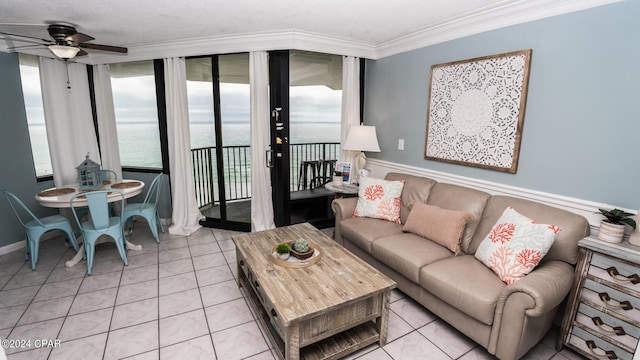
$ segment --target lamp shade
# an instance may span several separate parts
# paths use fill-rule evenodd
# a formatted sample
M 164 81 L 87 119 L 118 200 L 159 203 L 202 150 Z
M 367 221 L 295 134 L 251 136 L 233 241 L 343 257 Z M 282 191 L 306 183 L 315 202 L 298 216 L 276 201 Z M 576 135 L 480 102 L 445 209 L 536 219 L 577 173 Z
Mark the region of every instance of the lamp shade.
M 73 46 L 57 45 L 50 45 L 48 47 L 51 52 L 58 57 L 62 59 L 69 59 L 73 58 L 77 55 L 80 50 L 79 48 Z
M 359 151 L 381 152 L 377 138 L 376 130 L 375 126 L 368 126 L 361 125 L 350 127 L 345 143 L 342 146 L 342 150 Z

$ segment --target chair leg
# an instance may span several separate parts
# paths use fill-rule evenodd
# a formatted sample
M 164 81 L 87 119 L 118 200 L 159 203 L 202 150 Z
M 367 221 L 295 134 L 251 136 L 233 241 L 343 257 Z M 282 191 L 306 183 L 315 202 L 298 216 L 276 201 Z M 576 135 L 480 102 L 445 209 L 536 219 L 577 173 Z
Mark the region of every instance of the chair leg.
M 30 242 L 28 233 L 26 233 L 25 238 L 26 243 L 25 248 L 24 260 L 26 261 L 29 260 L 30 252 Z
M 158 226 L 158 225 L 156 222 L 156 218 L 155 214 L 149 218 L 146 219 L 149 225 L 151 231 L 157 243 L 159 243 Z
M 32 270 L 36 270 L 36 264 L 38 259 L 39 245 L 39 236 L 38 238 L 34 240 L 33 237 L 30 237 L 29 244 L 31 256 L 31 260 Z
M 91 272 L 94 258 L 95 250 L 95 244 L 91 243 L 91 244 L 86 241 L 84 245 L 87 262 L 87 274 L 91 276 Z
M 118 251 L 123 261 L 125 266 L 128 266 L 128 260 L 126 255 L 125 248 L 124 234 L 123 232 L 120 239 L 113 239 L 115 240 Z
M 157 223 L 160 228 L 162 233 L 165 233 L 165 230 L 158 213 L 156 211 L 156 219 Z

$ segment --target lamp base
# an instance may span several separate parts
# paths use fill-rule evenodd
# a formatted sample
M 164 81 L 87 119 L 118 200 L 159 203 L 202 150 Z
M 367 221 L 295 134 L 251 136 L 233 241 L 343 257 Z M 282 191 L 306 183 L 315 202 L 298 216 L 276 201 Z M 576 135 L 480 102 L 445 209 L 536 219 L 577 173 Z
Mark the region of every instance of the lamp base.
M 351 170 L 351 174 L 353 174 L 352 179 L 350 182 L 355 184 L 359 184 L 360 176 L 360 172 L 361 170 L 365 170 L 366 164 L 366 156 L 364 152 L 360 151 L 354 158 L 354 163 Z

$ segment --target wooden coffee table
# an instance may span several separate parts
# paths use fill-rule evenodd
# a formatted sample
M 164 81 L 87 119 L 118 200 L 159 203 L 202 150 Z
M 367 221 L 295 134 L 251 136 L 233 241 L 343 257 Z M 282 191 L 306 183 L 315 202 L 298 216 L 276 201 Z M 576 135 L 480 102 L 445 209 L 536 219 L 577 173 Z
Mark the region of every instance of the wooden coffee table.
M 236 248 L 239 286 L 258 315 L 260 322 L 281 359 L 338 359 L 376 342 L 383 346 L 386 342 L 390 292 L 397 285 L 393 281 L 351 253 L 310 224 L 306 223 L 276 229 L 232 236 Z M 272 259 L 272 248 L 280 242 L 294 241 L 299 238 L 304 238 L 317 246 L 322 256 L 318 262 L 306 267 L 290 268 L 277 265 Z

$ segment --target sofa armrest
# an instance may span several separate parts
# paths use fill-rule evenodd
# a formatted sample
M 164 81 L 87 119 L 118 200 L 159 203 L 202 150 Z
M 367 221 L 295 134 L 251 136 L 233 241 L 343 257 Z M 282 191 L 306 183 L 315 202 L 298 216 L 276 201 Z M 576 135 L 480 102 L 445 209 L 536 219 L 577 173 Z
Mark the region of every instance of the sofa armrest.
M 512 359 L 521 357 L 542 338 L 551 325 L 557 313 L 557 309 L 569 292 L 573 284 L 574 274 L 574 268 L 569 264 L 559 260 L 550 260 L 543 263 L 523 278 L 505 287 L 498 300 L 489 342 L 488 350 L 499 358 Z
M 334 234 L 334 240 L 340 244 L 344 245 L 340 226 L 340 222 L 344 219 L 353 217 L 357 202 L 357 197 L 351 197 L 349 198 L 342 198 L 333 200 L 331 206 L 335 217 Z
M 526 309 L 525 314 L 532 317 L 543 315 L 556 307 L 562 302 L 569 292 L 573 284 L 574 274 L 574 267 L 562 261 L 554 260 L 542 263 L 530 273 L 521 279 L 507 286 L 503 291 L 497 303 L 496 316 L 502 313 L 505 304 L 510 296 L 515 293 L 523 293 L 531 297 L 533 301 L 534 307 Z

